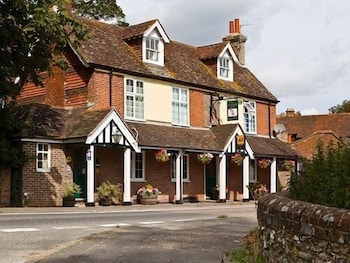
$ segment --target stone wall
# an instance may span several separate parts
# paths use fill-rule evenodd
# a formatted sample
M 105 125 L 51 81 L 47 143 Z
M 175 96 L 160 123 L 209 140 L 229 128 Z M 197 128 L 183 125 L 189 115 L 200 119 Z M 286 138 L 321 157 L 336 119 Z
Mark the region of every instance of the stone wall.
M 350 262 L 350 210 L 338 209 L 290 199 L 286 194 L 277 193 L 266 195 L 259 199 L 257 215 L 260 229 L 260 245 L 267 262 Z

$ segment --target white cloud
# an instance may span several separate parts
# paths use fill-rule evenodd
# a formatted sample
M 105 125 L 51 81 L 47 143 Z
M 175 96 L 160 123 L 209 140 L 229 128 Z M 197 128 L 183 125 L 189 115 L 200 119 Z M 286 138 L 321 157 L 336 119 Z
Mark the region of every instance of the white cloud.
M 248 38 L 246 45 L 246 64 L 251 70 L 280 101 L 277 108 L 278 113 L 291 107 L 297 111 L 304 112 L 327 113 L 329 108 L 340 103 L 345 99 L 350 99 L 347 88 L 350 78 L 350 36 L 346 28 L 350 23 L 350 0 L 335 0 L 331 1 L 321 0 L 274 0 L 264 1 L 242 0 L 231 1 L 225 0 L 174 0 L 170 1 L 160 0 L 117 0 L 119 4 L 125 12 L 127 21 L 132 24 L 143 22 L 150 19 L 158 18 L 171 39 L 197 46 L 220 42 L 222 38 L 228 33 L 228 22 L 236 17 L 241 19 L 242 31 Z

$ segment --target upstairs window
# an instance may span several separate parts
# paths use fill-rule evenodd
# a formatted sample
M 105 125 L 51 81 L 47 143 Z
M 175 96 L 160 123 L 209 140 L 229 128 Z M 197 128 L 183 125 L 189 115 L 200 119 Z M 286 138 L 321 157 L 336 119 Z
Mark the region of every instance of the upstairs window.
M 164 66 L 164 41 L 157 29 L 155 29 L 146 35 L 145 35 L 143 39 L 142 49 L 142 55 L 143 61 L 148 63 L 155 64 L 160 66 Z
M 126 114 L 126 118 L 131 119 L 140 120 L 144 120 L 144 91 L 143 82 L 141 81 L 130 79 L 126 79 L 125 86 L 125 94 Z
M 189 124 L 189 107 L 188 90 L 186 89 L 177 88 L 173 88 L 172 93 L 172 123 L 175 125 L 179 125 L 188 126 Z
M 150 38 L 146 38 L 146 60 L 149 61 L 155 62 L 159 62 L 159 55 L 160 51 L 159 46 L 159 39 Z
M 243 102 L 244 114 L 244 124 L 245 132 L 250 133 L 256 133 L 256 106 L 255 102 L 252 101 L 248 102 L 249 101 L 245 101 Z
M 50 144 L 38 143 L 36 149 L 36 157 L 37 155 L 36 162 L 36 171 L 39 172 L 50 172 Z
M 218 58 L 218 78 L 221 79 L 229 81 L 233 81 L 233 61 L 232 59 L 227 52 L 224 55 Z

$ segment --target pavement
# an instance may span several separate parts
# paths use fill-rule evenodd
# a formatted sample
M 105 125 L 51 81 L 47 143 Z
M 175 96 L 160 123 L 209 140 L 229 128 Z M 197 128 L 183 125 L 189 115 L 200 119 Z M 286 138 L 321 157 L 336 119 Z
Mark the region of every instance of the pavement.
M 0 207 L 0 214 L 28 214 L 32 213 L 36 214 L 41 213 L 76 213 L 99 212 L 107 212 L 111 211 L 115 212 L 149 210 L 159 210 L 166 209 L 164 210 L 185 209 L 191 209 L 191 207 L 202 207 L 215 206 L 219 207 L 226 206 L 242 206 L 253 207 L 255 206 L 254 202 L 227 201 L 224 203 L 219 203 L 215 201 L 203 201 L 195 203 L 185 202 L 183 204 L 161 203 L 154 205 L 148 205 L 134 204 L 125 206 L 121 205 L 101 206 L 98 205 L 94 206 L 87 206 L 78 203 L 75 207 Z

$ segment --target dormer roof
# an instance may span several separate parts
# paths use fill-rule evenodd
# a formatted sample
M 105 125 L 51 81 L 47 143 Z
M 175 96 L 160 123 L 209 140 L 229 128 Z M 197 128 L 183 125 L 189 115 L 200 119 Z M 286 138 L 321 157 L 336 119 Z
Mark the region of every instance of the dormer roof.
M 98 68 L 110 69 L 114 71 L 142 77 L 162 80 L 202 89 L 208 90 L 208 92 L 225 92 L 237 95 L 270 102 L 277 103 L 277 99 L 249 70 L 234 63 L 234 72 L 235 78 L 234 82 L 224 81 L 217 78 L 217 74 L 201 60 L 212 56 L 217 57 L 226 49 L 232 52 L 227 42 L 220 43 L 205 47 L 196 47 L 175 41 L 170 41 L 163 29 L 158 20 L 153 20 L 137 25 L 124 28 L 118 26 L 91 20 L 82 20 L 88 26 L 89 37 L 76 51 L 81 60 L 87 65 Z M 133 46 L 129 45 L 127 40 L 141 38 L 145 33 L 150 32 L 156 29 L 163 39 L 167 41 L 164 46 L 164 66 L 155 65 L 150 63 L 144 63 L 137 50 Z

